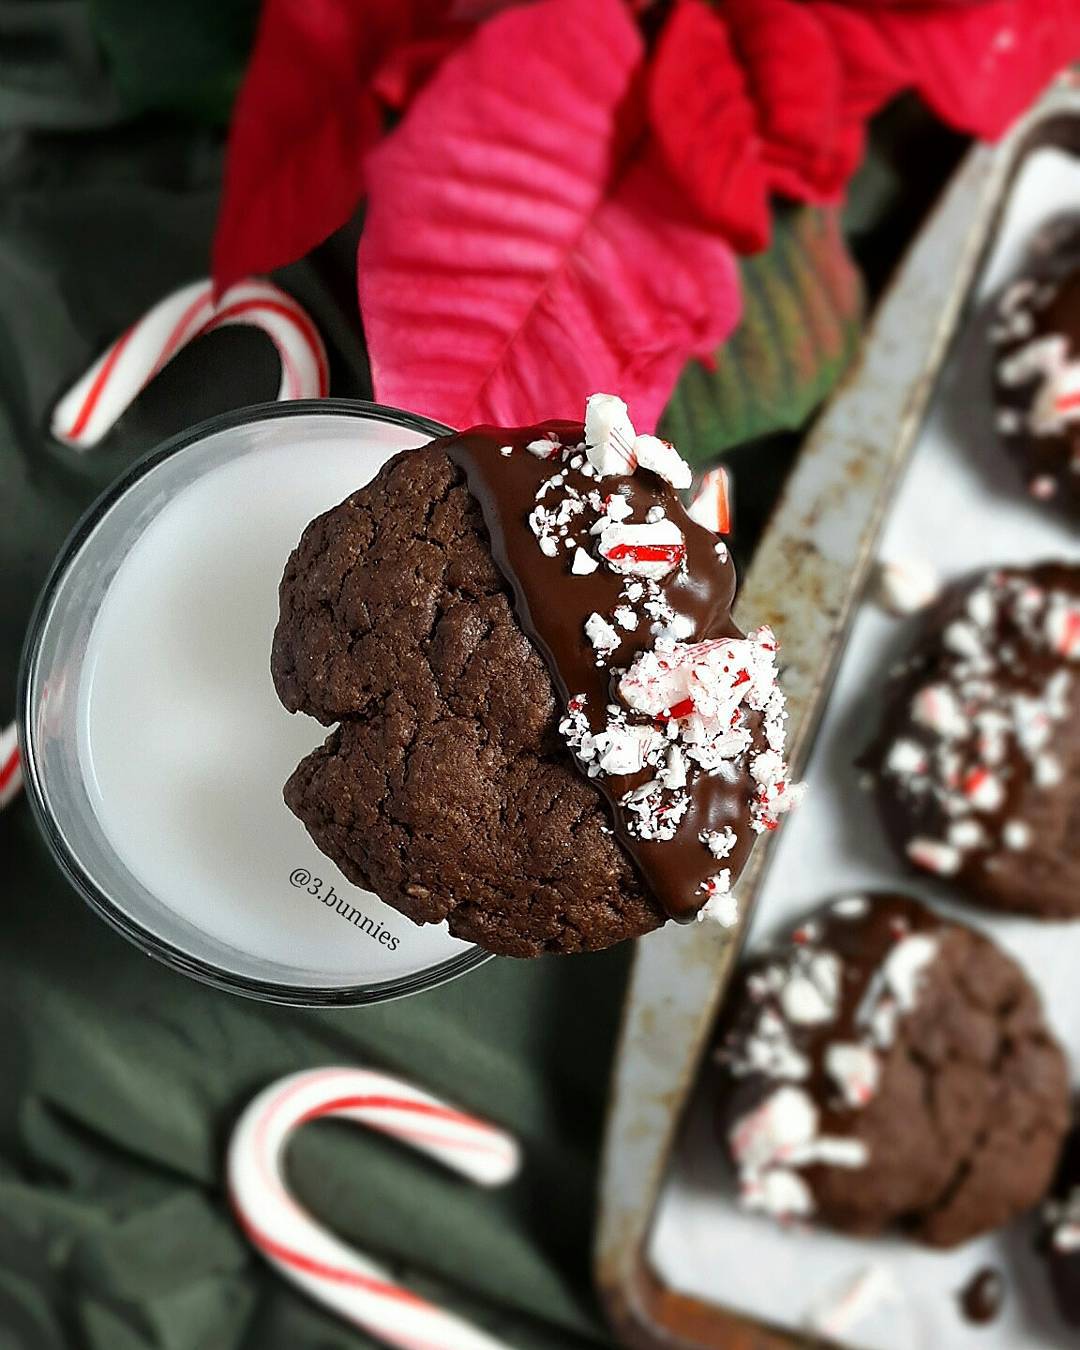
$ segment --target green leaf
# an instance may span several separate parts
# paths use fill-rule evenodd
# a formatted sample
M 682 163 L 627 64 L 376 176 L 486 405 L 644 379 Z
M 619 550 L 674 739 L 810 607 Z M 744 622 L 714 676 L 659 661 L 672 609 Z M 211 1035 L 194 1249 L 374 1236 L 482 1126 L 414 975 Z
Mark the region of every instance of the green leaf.
M 845 245 L 836 210 L 793 206 L 779 211 L 774 219 L 773 240 L 768 251 L 741 261 L 744 314 L 733 336 L 719 349 L 713 370 L 696 361 L 686 367 L 661 420 L 661 434 L 673 441 L 693 464 L 707 464 L 733 445 L 781 430 L 800 428 L 845 371 L 859 338 L 862 312 L 862 283 Z
M 149 7 L 146 0 L 88 0 L 92 23 L 105 54 L 118 95 L 129 112 L 173 111 L 208 122 L 225 123 L 250 52 L 259 8 L 259 0 L 154 0 Z

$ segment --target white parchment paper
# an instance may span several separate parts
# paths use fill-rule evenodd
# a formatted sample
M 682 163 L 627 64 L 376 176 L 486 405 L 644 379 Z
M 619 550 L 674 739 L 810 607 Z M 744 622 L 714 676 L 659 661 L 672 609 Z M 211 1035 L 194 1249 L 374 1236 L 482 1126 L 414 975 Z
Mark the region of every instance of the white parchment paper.
M 791 1329 L 805 1327 L 812 1307 L 827 1304 L 870 1267 L 884 1267 L 899 1295 L 853 1323 L 843 1340 L 869 1350 L 909 1350 L 927 1347 L 1059 1347 L 1078 1343 L 1053 1311 L 1042 1264 L 1032 1251 L 1030 1219 L 946 1254 L 894 1238 L 856 1241 L 823 1231 L 786 1231 L 768 1218 L 738 1211 L 714 1135 L 706 1082 L 698 1096 L 659 1203 L 649 1254 L 665 1285 Z M 1080 163 L 1058 150 L 1033 151 L 1014 183 L 1001 228 L 886 523 L 879 556 L 930 559 L 945 580 L 991 565 L 1063 558 L 1080 562 L 1080 530 L 1025 496 L 1017 473 L 993 430 L 984 301 L 1019 270 L 1030 235 L 1048 218 L 1064 209 L 1080 210 Z M 1080 924 L 997 919 L 949 902 L 947 887 L 911 879 L 896 864 L 852 760 L 876 732 L 883 675 L 909 644 L 916 621 L 896 620 L 865 602 L 857 616 L 807 772 L 808 799 L 783 830 L 755 915 L 749 943 L 759 945 L 819 902 L 836 894 L 893 887 L 920 896 L 987 930 L 1026 967 L 1042 991 L 1049 1020 L 1069 1052 L 1074 1081 L 1080 1081 Z M 1007 1287 L 1005 1309 L 994 1323 L 979 1328 L 962 1319 L 956 1295 L 973 1274 L 988 1263 L 1004 1271 Z

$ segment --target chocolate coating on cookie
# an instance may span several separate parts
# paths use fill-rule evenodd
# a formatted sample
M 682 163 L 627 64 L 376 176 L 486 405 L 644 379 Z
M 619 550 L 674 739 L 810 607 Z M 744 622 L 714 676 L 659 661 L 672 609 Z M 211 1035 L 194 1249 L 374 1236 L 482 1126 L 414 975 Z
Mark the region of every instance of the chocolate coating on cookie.
M 283 704 L 342 726 L 290 779 L 285 798 L 319 845 L 349 876 L 420 922 L 448 920 L 452 933 L 514 956 L 597 948 L 643 933 L 669 917 L 684 920 L 703 914 L 733 923 L 729 892 L 757 834 L 769 829 L 797 797 L 782 758 L 784 706 L 776 681 L 775 640 L 765 628 L 745 638 L 730 621 L 735 576 L 723 542 L 687 517 L 673 485 L 691 474 L 670 444 L 634 433 L 621 400 L 594 395 L 587 424 L 554 422 L 518 429 L 475 428 L 395 459 L 370 485 L 309 526 L 284 575 L 271 669 Z
M 1080 511 L 1080 216 L 1056 221 L 1038 237 L 1025 276 L 1008 286 L 1000 299 L 990 334 L 994 347 L 994 382 L 998 432 L 1022 462 L 1029 492 L 1038 499 L 1051 500 L 1074 512 Z
M 913 658 L 901 669 L 887 695 L 882 730 L 868 757 L 882 818 L 895 849 L 913 865 L 951 880 L 979 905 L 1049 918 L 1080 916 L 1080 567 L 1054 563 L 1028 569 L 997 569 L 951 591 L 930 619 L 929 631 Z
M 679 921 L 693 919 L 711 897 L 726 895 L 745 863 L 756 834 L 773 827 L 790 794 L 778 749 L 782 747 L 783 702 L 775 683 L 775 641 L 767 629 L 747 639 L 730 618 L 736 576 L 725 545 L 688 516 L 672 484 L 647 470 L 599 476 L 585 452 L 583 427 L 558 425 L 511 432 L 478 429 L 445 441 L 448 455 L 464 470 L 470 490 L 481 505 L 496 563 L 512 587 L 518 621 L 544 657 L 567 716 L 559 726 L 583 773 L 605 794 L 618 838 L 668 916 Z
M 999 1225 L 1038 1202 L 1051 1176 L 1068 1117 L 1066 1062 L 1043 1020 L 1038 997 L 1021 969 L 985 937 L 898 895 L 847 896 L 817 913 L 774 950 L 755 958 L 739 972 L 725 1006 L 719 1030 L 720 1120 L 725 1147 L 737 1172 L 743 1204 L 783 1217 L 812 1218 L 852 1234 L 872 1234 L 895 1224 L 931 1246 L 952 1246 Z

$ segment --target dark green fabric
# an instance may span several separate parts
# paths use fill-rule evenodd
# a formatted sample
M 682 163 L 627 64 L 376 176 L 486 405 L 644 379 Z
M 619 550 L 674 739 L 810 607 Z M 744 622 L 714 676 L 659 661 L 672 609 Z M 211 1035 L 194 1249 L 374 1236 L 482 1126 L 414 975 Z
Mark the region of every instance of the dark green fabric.
M 327 1223 L 404 1274 L 412 1284 L 527 1347 L 578 1347 L 604 1341 L 589 1285 L 589 1244 L 602 1104 L 627 954 L 528 964 L 494 962 L 456 984 L 404 1003 L 348 1012 L 316 1013 L 263 1008 L 202 988 L 142 957 L 87 912 L 53 866 L 23 800 L 0 815 L 0 1350 L 77 1345 L 98 1350 L 300 1350 L 375 1344 L 308 1304 L 248 1253 L 222 1204 L 222 1155 L 231 1122 L 252 1092 L 285 1071 L 336 1062 L 385 1065 L 509 1126 L 524 1142 L 527 1163 L 520 1181 L 501 1193 L 484 1193 L 369 1132 L 336 1125 L 313 1126 L 298 1138 L 292 1159 L 298 1191 Z M 65 533 L 102 487 L 162 436 L 229 406 L 273 396 L 278 370 L 268 343 L 253 331 L 225 330 L 184 353 L 140 400 L 105 446 L 82 456 L 50 442 L 44 430 L 56 395 L 135 314 L 178 284 L 204 274 L 220 168 L 217 138 L 164 123 L 117 126 L 107 86 L 84 64 L 83 104 L 50 104 L 52 81 L 44 77 L 7 84 L 0 64 L 0 723 L 12 716 L 18 653 L 35 593 Z M 366 366 L 354 316 L 353 239 L 346 233 L 282 279 L 310 307 L 332 348 L 334 392 L 366 394 Z M 85 63 L 73 6 L 62 5 L 62 30 Z M 30 136 L 14 127 L 36 118 L 50 129 Z M 0 35 L 13 15 L 0 4 Z

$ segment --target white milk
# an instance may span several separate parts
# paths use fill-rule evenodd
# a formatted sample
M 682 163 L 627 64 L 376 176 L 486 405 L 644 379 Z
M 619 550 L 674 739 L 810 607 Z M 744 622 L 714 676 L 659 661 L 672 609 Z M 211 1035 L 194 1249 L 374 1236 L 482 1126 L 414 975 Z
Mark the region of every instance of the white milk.
M 282 801 L 282 785 L 299 760 L 330 733 L 306 715 L 290 716 L 278 702 L 269 673 L 271 640 L 277 617 L 277 588 L 286 559 L 308 521 L 365 483 L 392 453 L 420 439 L 416 434 L 380 424 L 331 417 L 311 420 L 250 449 L 238 438 L 238 457 L 206 472 L 168 501 L 124 558 L 94 619 L 79 682 L 78 753 L 94 813 L 121 862 L 162 905 L 226 948 L 219 963 L 234 972 L 306 985 L 350 985 L 404 978 L 470 950 L 440 928 L 419 928 L 370 894 L 348 883 L 331 861 L 320 853 Z M 321 438 L 309 429 L 324 419 L 328 428 Z

